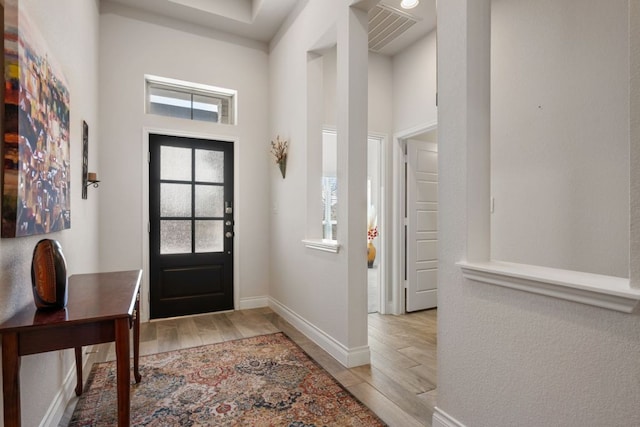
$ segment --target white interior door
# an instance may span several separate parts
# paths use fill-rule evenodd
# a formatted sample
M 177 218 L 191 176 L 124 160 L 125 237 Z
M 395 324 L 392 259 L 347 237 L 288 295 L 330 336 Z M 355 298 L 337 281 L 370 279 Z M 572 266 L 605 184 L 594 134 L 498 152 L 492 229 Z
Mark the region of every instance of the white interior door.
M 437 252 L 438 166 L 437 144 L 412 140 L 407 140 L 407 222 L 406 251 L 407 273 L 406 312 L 414 311 L 437 307 L 437 269 L 438 265 Z

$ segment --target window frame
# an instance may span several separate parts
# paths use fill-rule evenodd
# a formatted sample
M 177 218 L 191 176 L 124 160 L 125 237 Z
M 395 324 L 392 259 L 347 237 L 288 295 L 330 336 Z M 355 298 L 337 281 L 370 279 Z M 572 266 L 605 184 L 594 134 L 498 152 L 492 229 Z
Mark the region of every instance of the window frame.
M 182 117 L 152 113 L 151 110 L 151 89 L 159 89 L 181 93 L 190 95 L 191 103 L 191 116 L 190 120 L 204 121 L 204 122 L 227 125 L 237 125 L 237 91 L 230 89 L 179 80 L 156 76 L 149 75 L 145 75 L 145 114 L 183 119 Z M 194 110 L 193 106 L 194 102 L 194 96 L 200 96 L 210 98 L 217 101 L 219 109 L 217 121 L 194 119 Z M 229 103 L 227 124 L 222 121 L 222 106 L 225 101 Z

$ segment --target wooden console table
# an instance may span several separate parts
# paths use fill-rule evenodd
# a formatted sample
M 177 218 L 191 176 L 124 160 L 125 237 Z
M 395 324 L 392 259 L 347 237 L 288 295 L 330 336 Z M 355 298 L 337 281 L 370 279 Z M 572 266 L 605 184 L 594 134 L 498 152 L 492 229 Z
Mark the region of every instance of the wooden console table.
M 19 373 L 21 356 L 75 347 L 77 377 L 76 395 L 82 394 L 82 346 L 115 341 L 117 364 L 117 393 L 118 427 L 129 426 L 130 420 L 130 366 L 129 329 L 133 326 L 134 338 L 134 375 L 136 382 L 140 381 L 138 361 L 139 357 L 139 293 L 142 271 L 132 271 L 76 275 L 69 277 L 68 292 L 68 303 L 65 309 L 50 311 L 36 310 L 34 303 L 26 307 L 0 325 L 0 333 L 2 337 L 2 361 L 4 425 L 8 427 L 19 427 L 21 423 Z

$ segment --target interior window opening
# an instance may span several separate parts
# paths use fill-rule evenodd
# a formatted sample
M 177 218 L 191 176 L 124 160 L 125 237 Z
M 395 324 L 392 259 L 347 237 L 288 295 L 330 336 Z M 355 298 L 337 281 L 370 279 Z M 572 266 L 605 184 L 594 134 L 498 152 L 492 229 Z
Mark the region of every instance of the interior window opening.
M 324 129 L 322 135 L 322 220 L 323 240 L 337 241 L 337 189 L 338 185 L 337 180 L 337 133 L 334 131 Z

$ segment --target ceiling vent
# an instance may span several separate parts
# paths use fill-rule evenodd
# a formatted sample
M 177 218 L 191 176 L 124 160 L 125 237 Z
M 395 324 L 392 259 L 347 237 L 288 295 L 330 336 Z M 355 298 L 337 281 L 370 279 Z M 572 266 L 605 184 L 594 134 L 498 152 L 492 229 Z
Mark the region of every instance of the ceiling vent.
M 383 4 L 379 4 L 372 9 L 369 13 L 369 31 L 368 36 L 369 50 L 378 52 L 389 43 L 401 35 L 418 21 L 412 16 Z

